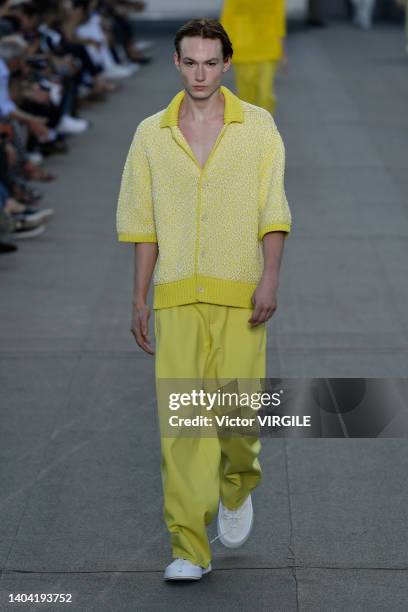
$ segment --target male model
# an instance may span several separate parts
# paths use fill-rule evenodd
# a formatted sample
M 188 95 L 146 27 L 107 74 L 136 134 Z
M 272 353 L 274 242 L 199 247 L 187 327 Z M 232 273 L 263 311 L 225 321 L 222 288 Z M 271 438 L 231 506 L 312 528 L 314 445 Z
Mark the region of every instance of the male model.
M 124 168 L 117 210 L 118 240 L 136 243 L 132 331 L 139 346 L 150 355 L 154 353 L 149 337 L 148 325 L 150 313 L 146 298 L 152 274 L 154 285 L 157 390 L 161 379 L 259 379 L 265 377 L 266 322 L 277 308 L 277 287 L 284 240 L 291 230 L 291 216 L 284 190 L 284 146 L 273 119 L 266 110 L 242 101 L 220 83 L 229 66 L 233 52 L 229 37 L 218 21 L 203 19 L 188 22 L 176 33 L 174 61 L 185 85 L 165 109 L 143 120 L 137 127 Z M 251 494 L 262 476 L 258 457 L 261 443 L 256 436 L 226 437 L 161 435 L 164 518 L 170 533 L 174 561 L 165 569 L 165 580 L 197 580 L 211 570 L 211 553 L 206 528 L 218 512 L 218 535 L 223 544 L 232 548 L 240 546 L 248 537 L 253 521 Z M 159 415 L 169 406 L 158 400 Z
M 284 50 L 283 43 L 286 32 L 285 0 L 275 0 L 267 2 L 263 0 L 225 0 L 220 21 L 230 37 L 234 50 L 234 57 L 233 62 L 238 96 L 243 100 L 264 108 L 274 115 L 276 108 L 275 77 L 279 64 L 284 56 Z

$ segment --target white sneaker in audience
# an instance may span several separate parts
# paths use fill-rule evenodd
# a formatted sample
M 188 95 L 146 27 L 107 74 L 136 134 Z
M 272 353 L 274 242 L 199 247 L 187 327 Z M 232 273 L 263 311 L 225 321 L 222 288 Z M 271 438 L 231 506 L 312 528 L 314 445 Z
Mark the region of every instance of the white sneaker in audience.
M 27 153 L 27 157 L 30 162 L 36 165 L 40 165 L 42 163 L 44 159 L 43 155 L 40 152 L 34 151 L 33 152 Z
M 139 40 L 132 45 L 132 47 L 139 51 L 145 51 L 150 49 L 154 46 L 154 42 L 150 40 Z
M 131 74 L 133 74 L 140 70 L 140 65 L 129 62 L 123 65 L 129 70 Z
M 89 125 L 85 119 L 75 118 L 68 115 L 63 115 L 57 127 L 58 132 L 62 134 L 76 134 L 81 133 L 87 130 Z
M 129 67 L 117 64 L 110 67 L 102 73 L 102 77 L 110 79 L 116 79 L 127 78 L 131 76 L 135 71 Z

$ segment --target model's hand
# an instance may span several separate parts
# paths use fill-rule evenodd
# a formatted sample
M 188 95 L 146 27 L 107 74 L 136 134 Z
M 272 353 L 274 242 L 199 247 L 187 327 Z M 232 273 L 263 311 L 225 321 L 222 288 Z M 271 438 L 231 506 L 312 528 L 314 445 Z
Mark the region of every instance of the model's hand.
M 254 327 L 263 323 L 270 319 L 277 308 L 277 301 L 276 297 L 278 285 L 277 278 L 269 276 L 270 277 L 263 277 L 259 283 L 257 288 L 254 293 L 251 300 L 254 306 L 254 309 L 251 318 L 247 321 Z
M 135 338 L 136 342 L 141 349 L 150 354 L 154 355 L 154 350 L 150 343 L 148 336 L 148 323 L 150 316 L 150 307 L 146 304 L 139 304 L 134 306 L 132 320 L 131 331 Z

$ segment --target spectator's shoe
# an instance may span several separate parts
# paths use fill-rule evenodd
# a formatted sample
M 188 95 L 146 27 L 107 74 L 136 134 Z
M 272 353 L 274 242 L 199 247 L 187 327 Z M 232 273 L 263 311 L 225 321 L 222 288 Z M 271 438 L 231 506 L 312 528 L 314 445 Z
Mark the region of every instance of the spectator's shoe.
M 10 234 L 14 230 L 15 226 L 15 222 L 13 219 L 12 214 L 3 209 L 0 209 L 0 235 L 4 238 Z
M 12 252 L 18 250 L 18 246 L 15 243 L 8 240 L 4 237 L 0 236 L 0 254 L 2 254 Z
M 224 546 L 231 548 L 239 548 L 248 538 L 252 529 L 253 523 L 253 508 L 252 506 L 251 493 L 244 502 L 237 510 L 228 510 L 220 500 L 217 524 L 218 537 Z
M 136 50 L 141 52 L 146 51 L 152 49 L 155 45 L 154 41 L 148 40 L 140 40 L 134 43 L 133 43 L 132 47 Z
M 63 153 L 67 153 L 69 150 L 67 143 L 63 140 L 58 139 L 52 142 L 40 143 L 41 153 L 45 156 L 50 156 L 48 155 Z
M 32 207 L 26 206 L 26 212 L 22 213 L 11 213 L 16 222 L 21 221 L 25 229 L 32 229 L 47 222 L 54 214 L 53 209 L 35 209 Z
M 129 70 L 130 74 L 133 74 L 139 71 L 140 69 L 140 67 L 138 63 L 136 63 L 136 64 L 131 61 L 127 62 L 129 63 L 123 64 L 121 65 L 125 67 Z
M 26 154 L 28 159 L 32 164 L 39 165 L 43 162 L 43 155 L 38 151 L 33 151 Z
M 111 79 L 121 79 L 130 77 L 135 71 L 126 66 L 115 64 L 105 71 L 100 75 L 104 78 Z
M 69 115 L 63 115 L 57 127 L 58 132 L 62 134 L 76 134 L 81 133 L 87 130 L 90 124 L 85 119 L 75 118 Z
M 181 558 L 176 558 L 172 563 L 167 566 L 164 575 L 164 580 L 198 580 L 202 578 L 202 576 L 208 573 L 212 570 L 211 562 L 207 568 L 196 565 L 185 559 Z
M 17 220 L 16 224 L 16 228 L 12 234 L 13 238 L 18 240 L 23 239 L 35 237 L 41 234 L 45 231 L 45 225 L 40 225 L 34 228 L 30 229 L 25 226 L 23 222 Z

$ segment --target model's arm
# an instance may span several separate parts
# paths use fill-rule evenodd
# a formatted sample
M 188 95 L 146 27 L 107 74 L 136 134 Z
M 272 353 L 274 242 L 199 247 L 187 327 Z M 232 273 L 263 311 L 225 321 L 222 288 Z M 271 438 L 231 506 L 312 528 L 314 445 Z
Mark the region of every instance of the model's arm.
M 277 308 L 277 293 L 279 278 L 280 267 L 282 258 L 285 232 L 279 231 L 274 231 L 266 234 L 263 238 L 264 267 L 262 276 L 258 285 L 252 297 L 252 301 L 254 308 L 252 315 L 249 321 L 252 327 L 263 323 L 272 316 Z
M 134 270 L 134 285 L 131 330 L 139 347 L 149 354 L 155 354 L 148 337 L 149 333 L 148 325 L 150 316 L 150 309 L 147 303 L 147 296 L 151 280 L 158 254 L 158 246 L 156 242 L 143 243 L 135 243 Z

